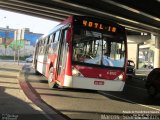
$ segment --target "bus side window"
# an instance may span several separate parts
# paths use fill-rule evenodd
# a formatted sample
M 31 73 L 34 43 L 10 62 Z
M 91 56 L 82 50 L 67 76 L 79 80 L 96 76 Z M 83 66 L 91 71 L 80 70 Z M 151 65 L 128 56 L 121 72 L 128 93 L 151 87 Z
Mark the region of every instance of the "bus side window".
M 53 43 L 54 42 L 55 34 L 54 33 L 51 35 L 50 36 L 49 44 Z
M 53 47 L 52 49 L 51 44 L 54 44 L 55 34 L 54 32 L 52 35 L 51 33 L 49 40 L 50 38 L 49 43 L 49 48 L 48 52 L 49 54 L 53 54 L 54 52 Z
M 47 37 L 43 39 L 43 44 L 45 47 L 46 44 Z
M 37 46 L 36 52 L 38 52 L 36 54 L 38 55 L 39 54 L 40 44 L 38 41 Z
M 44 50 L 45 48 L 44 54 L 48 54 L 49 45 L 50 37 L 51 36 L 47 36 L 45 40 L 45 44 L 44 48 L 45 46 Z
M 51 43 L 53 43 L 54 35 L 55 34 L 50 34 L 47 38 L 47 39 L 46 52 L 44 53 L 48 54 L 49 52 L 49 54 L 52 53 L 50 47 Z
M 51 35 L 49 36 L 48 36 L 46 40 L 48 42 L 46 44 L 48 45 L 49 44 Z
M 41 52 L 42 46 L 41 48 L 42 44 L 42 40 L 40 40 L 39 45 L 39 52 L 37 53 L 41 54 Z
M 44 38 L 41 42 L 41 54 L 43 55 L 45 52 L 46 40 L 46 38 Z
M 44 38 L 41 42 L 41 49 L 40 54 L 43 54 L 44 46 Z
M 59 39 L 60 31 L 57 31 L 55 35 L 54 43 L 55 41 L 56 43 Z

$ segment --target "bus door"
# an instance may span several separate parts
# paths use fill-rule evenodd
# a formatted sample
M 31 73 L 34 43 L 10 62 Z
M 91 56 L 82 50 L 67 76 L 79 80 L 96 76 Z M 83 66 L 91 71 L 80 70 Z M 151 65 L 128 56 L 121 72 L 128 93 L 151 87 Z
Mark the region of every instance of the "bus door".
M 65 69 L 67 54 L 68 45 L 66 41 L 66 38 L 68 29 L 66 28 L 67 29 L 63 29 L 61 33 L 62 33 L 61 36 L 60 42 L 58 43 L 60 43 L 59 46 L 58 54 L 57 63 L 57 78 L 58 76 L 57 80 L 60 81 L 62 82 L 60 83 L 62 83 L 64 79 Z
M 37 61 L 39 48 L 39 42 L 35 47 L 33 58 L 33 62 L 32 63 L 35 69 L 37 69 Z
M 49 44 L 51 37 L 52 36 L 49 36 L 45 38 L 44 51 L 43 65 L 42 72 L 43 70 L 43 75 L 47 76 L 47 70 L 46 72 L 47 66 L 49 66 L 47 62 L 48 60 L 49 48 Z

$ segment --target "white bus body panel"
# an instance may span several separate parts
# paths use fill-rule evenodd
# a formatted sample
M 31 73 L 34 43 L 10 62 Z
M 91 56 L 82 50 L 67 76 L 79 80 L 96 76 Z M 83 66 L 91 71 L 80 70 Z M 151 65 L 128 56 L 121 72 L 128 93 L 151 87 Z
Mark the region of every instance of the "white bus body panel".
M 39 55 L 37 61 L 37 72 L 38 70 L 41 74 L 43 71 L 43 66 L 44 66 L 43 62 L 44 58 L 44 55 Z
M 63 86 L 65 87 L 74 88 L 90 89 L 95 90 L 111 91 L 122 91 L 124 87 L 125 83 L 124 81 L 118 80 L 109 80 L 94 78 L 79 77 L 73 76 L 69 76 L 65 75 L 64 84 Z M 96 85 L 95 86 L 94 81 L 104 81 L 104 85 Z

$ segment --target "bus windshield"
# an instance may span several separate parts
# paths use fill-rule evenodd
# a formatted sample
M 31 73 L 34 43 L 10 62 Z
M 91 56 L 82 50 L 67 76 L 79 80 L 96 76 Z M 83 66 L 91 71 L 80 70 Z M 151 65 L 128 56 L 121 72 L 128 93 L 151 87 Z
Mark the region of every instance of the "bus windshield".
M 125 61 L 125 48 L 124 41 L 125 39 L 123 35 L 110 35 L 106 33 L 104 33 L 92 31 L 82 29 L 77 31 L 80 31 L 78 32 L 75 31 L 75 33 L 73 39 L 73 48 L 72 61 L 77 63 L 78 64 L 87 64 L 100 66 L 113 67 L 124 67 Z

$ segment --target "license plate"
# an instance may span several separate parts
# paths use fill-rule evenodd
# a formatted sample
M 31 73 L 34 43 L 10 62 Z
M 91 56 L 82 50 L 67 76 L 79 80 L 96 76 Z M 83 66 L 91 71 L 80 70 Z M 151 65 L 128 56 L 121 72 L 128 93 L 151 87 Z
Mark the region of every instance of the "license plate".
M 104 85 L 104 81 L 94 81 L 94 85 Z

